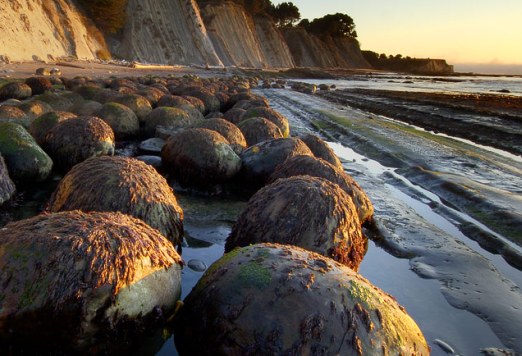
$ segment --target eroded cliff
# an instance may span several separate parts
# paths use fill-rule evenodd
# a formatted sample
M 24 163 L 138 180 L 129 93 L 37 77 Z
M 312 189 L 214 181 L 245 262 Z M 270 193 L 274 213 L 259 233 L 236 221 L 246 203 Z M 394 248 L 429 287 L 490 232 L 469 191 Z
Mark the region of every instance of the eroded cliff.
M 102 36 L 94 26 L 89 25 L 89 21 L 82 16 L 72 0 L 0 0 L 0 55 L 6 56 L 11 60 L 18 61 L 40 59 L 46 60 L 53 58 L 72 56 L 81 59 L 92 59 L 97 57 L 97 52 L 106 50 Z
M 283 29 L 283 33 L 294 60 L 296 66 L 300 67 L 347 68 L 372 68 L 369 64 L 363 57 L 358 44 L 356 40 L 349 38 L 320 37 L 309 33 L 303 28 L 296 27 Z
M 112 51 L 120 57 L 145 62 L 169 64 L 198 65 L 221 66 L 222 62 L 216 53 L 213 45 L 208 36 L 207 31 L 200 16 L 199 10 L 194 0 L 179 1 L 175 0 L 129 0 L 127 8 L 127 19 L 121 42 L 115 41 L 111 43 Z

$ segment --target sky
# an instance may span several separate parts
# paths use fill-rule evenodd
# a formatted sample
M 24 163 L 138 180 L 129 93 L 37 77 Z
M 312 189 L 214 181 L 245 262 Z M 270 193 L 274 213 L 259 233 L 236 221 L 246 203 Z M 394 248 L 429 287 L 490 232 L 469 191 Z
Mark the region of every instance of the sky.
M 312 19 L 337 12 L 345 13 L 352 17 L 355 23 L 359 41 L 363 50 L 371 50 L 379 53 L 396 54 L 420 58 L 442 58 L 455 65 L 479 65 L 520 67 L 522 72 L 522 0 L 350 0 L 292 0 L 300 10 L 302 18 Z M 276 5 L 283 1 L 271 0 Z

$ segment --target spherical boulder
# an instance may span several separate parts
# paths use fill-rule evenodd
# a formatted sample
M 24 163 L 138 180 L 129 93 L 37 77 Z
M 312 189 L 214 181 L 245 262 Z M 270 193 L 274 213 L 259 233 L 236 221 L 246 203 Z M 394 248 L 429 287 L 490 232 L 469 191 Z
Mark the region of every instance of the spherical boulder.
M 19 108 L 15 106 L 6 105 L 2 105 L 0 108 L 0 122 L 10 122 L 17 123 L 25 127 L 28 123 L 28 118 L 24 111 Z
M 49 92 L 49 91 L 37 96 L 33 99 L 44 102 L 51 106 L 52 109 L 58 111 L 69 111 L 71 107 L 75 104 L 75 101 L 77 101 L 82 97 L 71 92 L 59 93 Z
M 246 119 L 256 117 L 263 117 L 277 125 L 280 129 L 284 137 L 290 137 L 290 129 L 288 119 L 283 115 L 271 108 L 263 107 L 254 107 L 256 108 L 251 108 L 246 111 L 242 119 Z
M 246 110 L 238 108 L 232 108 L 224 113 L 224 119 L 231 122 L 232 123 L 237 125 L 244 119 L 244 115 L 246 112 Z
M 0 151 L 6 162 L 11 178 L 17 182 L 31 183 L 44 180 L 50 175 L 53 165 L 53 161 L 48 155 L 36 142 L 29 132 L 23 126 L 13 123 L 0 123 Z
M 190 101 L 180 96 L 165 94 L 160 98 L 157 104 L 158 107 L 164 106 L 171 107 L 177 107 L 181 105 L 191 105 Z
M 52 85 L 51 81 L 47 78 L 43 77 L 30 77 L 25 80 L 25 84 L 26 84 L 30 87 L 32 91 L 32 95 L 37 95 L 42 94 L 46 91 L 52 89 Z
M 163 315 L 163 320 L 171 314 L 180 295 L 181 259 L 172 244 L 157 231 L 140 220 L 118 213 L 69 211 L 58 213 L 41 215 L 6 225 L 0 232 L 0 284 L 3 292 L 0 301 L 0 338 L 11 344 L 54 345 L 66 348 L 88 347 L 94 344 L 98 346 L 128 332 L 135 332 L 150 322 Z
M 254 194 L 240 215 L 227 240 L 225 247 L 226 253 L 236 247 L 265 242 L 273 242 L 298 246 L 321 254 L 334 259 L 357 271 L 367 250 L 367 239 L 363 236 L 357 212 L 351 198 L 339 186 L 324 179 L 308 176 L 298 176 L 278 180 L 274 183 L 266 186 Z
M 204 128 L 216 131 L 222 135 L 228 141 L 235 152 L 239 155 L 247 146 L 247 142 L 243 134 L 239 128 L 233 124 L 226 120 L 219 118 L 212 118 L 199 121 L 195 124 L 195 127 Z
M 147 99 L 140 95 L 134 94 L 128 94 L 113 98 L 111 101 L 122 104 L 128 107 L 133 110 L 140 121 L 140 123 L 144 123 L 147 115 L 152 111 L 152 107 L 150 103 Z
M 24 83 L 18 82 L 12 82 L 4 85 L 0 87 L 0 101 L 11 99 L 24 100 L 32 95 L 32 91 L 30 86 Z
M 317 136 L 312 134 L 306 134 L 300 137 L 303 142 L 308 146 L 313 153 L 315 157 L 323 159 L 336 167 L 342 171 L 344 169 L 338 157 L 334 152 L 328 145 L 324 140 Z
M 118 103 L 110 102 L 103 105 L 101 109 L 98 111 L 96 116 L 102 119 L 111 127 L 117 140 L 123 140 L 137 137 L 140 131 L 140 124 L 138 118 L 133 110 L 124 105 Z
M 144 130 L 145 136 L 150 137 L 155 136 L 156 128 L 159 126 L 170 128 L 186 128 L 194 123 L 187 112 L 181 109 L 173 107 L 168 107 L 158 107 L 151 111 L 147 116 L 144 121 Z
M 194 355 L 212 354 L 237 355 L 430 355 L 430 349 L 419 327 L 396 300 L 347 267 L 321 255 L 291 246 L 272 244 L 259 244 L 237 249 L 226 254 L 209 268 L 184 301 L 184 305 L 174 320 L 176 345 L 181 354 Z
M 181 184 L 187 186 L 194 186 L 202 188 L 207 188 L 212 186 L 229 180 L 239 172 L 241 165 L 241 159 L 233 150 L 226 139 L 216 131 L 202 128 L 193 128 L 183 130 L 171 136 L 167 141 L 161 152 L 162 159 L 166 170 Z
M 119 156 L 105 156 L 91 158 L 74 166 L 62 179 L 53 193 L 48 204 L 48 211 L 55 212 L 68 210 L 97 211 L 117 211 L 140 219 L 159 231 L 175 245 L 181 244 L 183 232 L 183 212 L 177 201 L 172 189 L 164 178 L 152 167 L 137 159 Z
M 46 145 L 46 136 L 49 131 L 58 123 L 71 118 L 76 117 L 76 115 L 72 113 L 68 112 L 63 112 L 53 111 L 44 114 L 32 121 L 28 128 L 29 133 L 33 136 L 36 141 L 41 147 L 45 149 Z
M 373 206 L 368 196 L 355 180 L 348 174 L 338 169 L 330 163 L 322 159 L 309 156 L 296 156 L 286 160 L 285 162 L 279 165 L 269 179 L 269 183 L 274 182 L 280 178 L 285 178 L 302 175 L 307 175 L 326 179 L 340 186 L 352 199 L 357 211 L 361 223 L 370 221 L 374 212 Z
M 150 87 L 146 87 L 137 91 L 136 93 L 144 97 L 151 103 L 152 107 L 155 107 L 161 98 L 164 94 L 161 90 L 156 88 Z
M 17 106 L 25 113 L 27 117 L 26 126 L 27 128 L 31 122 L 41 115 L 50 112 L 54 111 L 52 107 L 48 104 L 42 101 L 38 100 L 32 100 L 24 102 Z
M 248 148 L 242 152 L 241 157 L 242 163 L 241 174 L 243 179 L 246 184 L 256 189 L 266 184 L 270 176 L 275 170 L 277 166 L 293 156 L 303 155 L 314 156 L 309 148 L 299 138 L 279 138 L 261 142 Z
M 55 162 L 56 166 L 64 170 L 68 170 L 73 166 L 91 157 L 114 154 L 115 144 L 114 133 L 110 126 L 101 119 L 97 117 L 89 116 L 79 116 L 81 117 L 72 118 L 59 122 L 50 130 L 46 136 L 46 150 Z
M 237 125 L 245 137 L 248 147 L 264 141 L 272 139 L 283 138 L 283 135 L 279 127 L 272 122 L 264 118 L 260 117 L 254 117 L 242 121 Z
M 78 102 L 77 102 L 71 106 L 70 111 L 71 112 L 76 114 L 80 116 L 92 116 L 96 114 L 103 106 L 104 105 L 99 102 L 91 100 L 83 100 Z

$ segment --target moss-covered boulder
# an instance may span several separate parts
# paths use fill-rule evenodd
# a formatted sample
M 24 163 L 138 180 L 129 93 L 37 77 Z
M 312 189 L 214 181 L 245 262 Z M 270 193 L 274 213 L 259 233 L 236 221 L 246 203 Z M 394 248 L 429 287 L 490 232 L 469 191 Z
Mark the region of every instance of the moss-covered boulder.
M 217 132 L 212 130 L 201 128 L 189 128 L 181 131 L 171 136 L 167 141 L 162 150 L 161 155 L 164 166 L 171 176 L 181 184 L 187 186 L 194 186 L 202 188 L 207 188 L 212 186 L 229 180 L 239 172 L 241 165 L 241 159 L 233 150 L 227 140 Z
M 225 255 L 209 268 L 186 299 L 182 308 L 175 318 L 175 341 L 180 354 L 195 355 L 213 354 L 242 355 L 430 355 L 429 347 L 419 327 L 396 300 L 347 267 L 323 256 L 296 247 L 273 244 L 261 244 L 237 249 Z
M 0 205 L 7 201 L 11 198 L 17 188 L 11 179 L 6 165 L 4 159 L 0 153 Z
M 0 101 L 11 99 L 24 100 L 32 95 L 31 87 L 25 83 L 17 82 L 10 82 L 0 87 Z
M 85 100 L 77 102 L 75 104 L 71 106 L 70 111 L 78 115 L 79 116 L 92 116 L 96 115 L 99 110 L 103 107 L 103 104 L 99 102 L 91 100 Z
M 352 199 L 357 211 L 361 223 L 370 221 L 373 215 L 374 211 L 373 205 L 365 192 L 353 178 L 345 172 L 338 169 L 330 163 L 322 159 L 309 156 L 296 156 L 286 160 L 283 164 L 279 165 L 269 179 L 269 182 L 274 182 L 280 178 L 285 178 L 302 175 L 307 175 L 326 179 L 340 186 Z
M 0 283 L 2 290 L 0 301 L 0 340 L 11 345 L 28 344 L 45 346 L 58 345 L 63 348 L 85 347 L 95 344 L 96 348 L 85 353 L 93 353 L 104 342 L 144 327 L 147 321 L 156 324 L 171 314 L 180 295 L 181 259 L 172 244 L 156 230 L 139 220 L 120 213 L 84 213 L 77 210 L 52 214 L 45 214 L 6 225 L 0 232 Z
M 298 176 L 279 180 L 274 183 L 266 186 L 254 194 L 239 217 L 228 238 L 225 247 L 226 253 L 236 247 L 265 242 L 273 242 L 298 246 L 321 254 L 334 259 L 357 271 L 367 249 L 367 239 L 363 236 L 357 212 L 351 198 L 337 185 L 321 178 L 306 176 Z
M 178 107 L 181 105 L 193 105 L 188 100 L 180 96 L 167 94 L 164 94 L 160 99 L 157 104 L 158 107 L 166 106 L 169 107 Z
M 11 122 L 19 124 L 25 127 L 28 123 L 28 118 L 24 111 L 19 108 L 15 106 L 7 105 L 2 105 L 0 108 L 0 122 Z
M 216 131 L 226 138 L 235 152 L 239 155 L 247 146 L 247 142 L 243 134 L 239 128 L 235 125 L 226 120 L 219 118 L 212 118 L 199 121 L 195 124 L 195 127 L 204 128 Z
M 140 132 L 140 122 L 133 110 L 122 104 L 110 102 L 103 105 L 103 107 L 98 111 L 96 116 L 100 117 L 104 121 L 111 127 L 117 140 L 123 140 L 133 138 L 138 136 Z
M 46 145 L 46 136 L 49 131 L 58 123 L 68 119 L 76 117 L 74 113 L 66 112 L 53 111 L 44 114 L 32 121 L 28 128 L 29 133 L 31 134 L 39 145 L 45 149 Z
M 144 132 L 146 137 L 151 137 L 155 135 L 157 126 L 160 126 L 168 128 L 172 128 L 177 129 L 182 128 L 186 128 L 192 125 L 194 122 L 186 111 L 178 108 L 164 106 L 166 107 L 158 107 L 151 111 L 147 116 L 144 121 Z
M 31 122 L 41 115 L 53 111 L 53 108 L 48 104 L 42 101 L 38 100 L 31 100 L 29 101 L 25 101 L 18 106 L 27 116 L 26 129 Z
M 43 94 L 36 96 L 35 99 L 46 103 L 50 105 L 54 111 L 69 111 L 72 106 L 78 101 L 78 97 L 74 98 L 73 94 L 71 92 L 57 93 L 47 91 Z
M 242 119 L 246 119 L 256 117 L 263 117 L 277 125 L 281 131 L 284 137 L 290 137 L 290 129 L 288 119 L 283 115 L 271 108 L 263 107 L 254 107 L 256 108 L 251 108 L 246 111 Z
M 31 135 L 23 126 L 13 123 L 0 123 L 0 151 L 6 162 L 11 177 L 14 181 L 27 183 L 45 180 L 51 172 L 53 166 L 53 162 L 46 152 L 44 152 Z
M 161 98 L 165 93 L 163 92 L 159 89 L 151 87 L 146 87 L 141 89 L 136 92 L 137 94 L 142 96 L 148 100 L 151 103 L 152 107 L 156 107 L 158 103 Z
M 264 141 L 272 139 L 283 138 L 283 134 L 277 125 L 270 121 L 264 118 L 260 117 L 256 117 L 252 118 L 246 119 L 237 124 L 237 125 L 245 137 L 247 142 L 247 146 L 251 146 Z
M 49 78 L 41 77 L 30 77 L 25 80 L 25 84 L 26 84 L 30 87 L 32 91 L 32 95 L 37 95 L 42 94 L 47 91 L 51 89 L 52 89 L 52 84 Z
M 313 134 L 306 134 L 300 137 L 303 142 L 308 146 L 313 153 L 315 157 L 320 158 L 330 163 L 339 169 L 344 171 L 344 169 L 338 157 L 326 142 L 319 137 Z
M 191 104 L 199 111 L 203 114 L 207 112 L 206 110 L 205 103 L 200 99 L 196 97 L 187 95 L 183 95 L 182 97 L 187 100 Z
M 68 170 L 73 166 L 91 157 L 110 155 L 114 155 L 115 143 L 114 132 L 108 124 L 100 118 L 91 116 L 79 116 L 81 117 L 72 118 L 59 122 L 50 130 L 46 136 L 46 150 L 55 162 L 56 166 L 63 170 Z
M 67 210 L 98 211 L 116 211 L 139 218 L 159 231 L 176 245 L 181 244 L 183 233 L 183 212 L 177 201 L 173 191 L 163 176 L 150 166 L 137 159 L 119 156 L 115 157 L 104 156 L 91 158 L 75 166 L 64 176 L 51 196 L 48 206 L 48 211 L 55 212 Z
M 193 90 L 185 94 L 199 99 L 204 103 L 205 110 L 203 112 L 204 115 L 210 112 L 219 111 L 221 106 L 220 102 L 214 94 L 202 88 L 198 90 Z
M 150 103 L 147 99 L 140 95 L 134 94 L 129 94 L 116 97 L 111 101 L 122 104 L 128 107 L 133 110 L 140 121 L 140 123 L 144 123 L 147 116 L 152 110 L 152 107 Z
M 280 138 L 261 142 L 248 148 L 241 153 L 242 164 L 241 175 L 245 183 L 255 189 L 265 185 L 269 178 L 278 166 L 289 158 L 300 155 L 314 156 L 309 148 L 299 138 Z
M 230 109 L 225 112 L 223 117 L 228 121 L 229 121 L 234 124 L 237 125 L 244 119 L 244 115 L 246 112 L 246 110 L 238 108 L 233 108 L 231 109 Z

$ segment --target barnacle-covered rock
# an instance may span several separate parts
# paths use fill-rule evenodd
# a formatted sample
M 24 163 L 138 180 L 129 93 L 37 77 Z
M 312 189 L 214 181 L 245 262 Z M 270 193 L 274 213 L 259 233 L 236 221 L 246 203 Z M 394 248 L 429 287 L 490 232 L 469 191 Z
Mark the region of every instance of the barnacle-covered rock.
M 18 82 L 12 82 L 4 85 L 0 87 L 0 101 L 11 99 L 24 100 L 32 95 L 32 91 L 30 86 L 24 83 Z
M 0 283 L 2 290 L 0 301 L 0 340 L 9 344 L 57 345 L 67 348 L 84 347 L 94 343 L 98 345 L 114 336 L 125 334 L 123 330 L 133 331 L 152 316 L 163 315 L 168 316 L 173 310 L 180 295 L 181 259 L 172 244 L 157 231 L 140 220 L 118 213 L 69 211 L 52 214 L 44 214 L 28 219 L 9 224 L 0 230 Z
M 28 128 L 29 133 L 33 136 L 37 143 L 43 148 L 45 148 L 46 142 L 46 136 L 49 131 L 58 123 L 71 118 L 76 117 L 76 115 L 69 112 L 65 112 L 51 111 L 40 116 L 33 121 L 31 123 Z
M 308 146 L 313 153 L 315 157 L 323 159 L 336 167 L 341 170 L 345 170 L 344 169 L 338 157 L 334 152 L 328 145 L 324 140 L 317 136 L 312 134 L 306 134 L 300 137 L 303 142 Z
M 103 105 L 103 107 L 98 111 L 97 115 L 111 127 L 117 140 L 124 140 L 138 136 L 140 129 L 140 123 L 134 111 L 122 104 L 110 102 Z
M 284 137 L 290 137 L 290 129 L 288 119 L 277 111 L 271 108 L 263 107 L 254 107 L 256 108 L 251 108 L 247 110 L 243 118 L 246 119 L 254 117 L 263 117 L 277 125 L 281 131 Z
M 152 167 L 137 159 L 119 156 L 104 156 L 91 158 L 73 167 L 62 179 L 52 195 L 48 205 L 48 211 L 55 212 L 67 210 L 98 211 L 117 211 L 133 216 L 142 220 L 159 231 L 176 245 L 181 243 L 183 232 L 183 212 L 177 201 L 172 189 L 164 178 Z
M 429 355 L 430 351 L 424 336 L 415 322 L 396 300 L 347 267 L 320 255 L 296 247 L 273 244 L 261 244 L 237 249 L 225 255 L 211 266 L 185 300 L 184 305 L 175 318 L 175 341 L 180 354 L 192 355 L 215 354 L 240 355 Z
M 162 159 L 166 170 L 182 185 L 206 188 L 229 180 L 239 172 L 241 165 L 241 158 L 234 152 L 229 143 L 222 135 L 215 131 L 202 128 L 192 128 L 180 131 L 171 136 L 167 141 L 161 152 Z
M 252 118 L 246 119 L 237 124 L 239 128 L 245 137 L 249 147 L 256 144 L 267 140 L 279 138 L 283 138 L 283 134 L 277 125 L 270 121 L 264 118 L 260 117 L 256 117 Z
M 193 121 L 187 112 L 179 108 L 171 107 L 164 106 L 153 109 L 144 120 L 144 130 L 146 137 L 152 137 L 155 135 L 156 129 L 159 126 L 170 128 L 186 128 L 193 124 Z
M 302 175 L 307 175 L 326 179 L 338 185 L 351 197 L 356 207 L 361 224 L 372 219 L 374 210 L 373 206 L 368 196 L 355 180 L 348 174 L 343 171 L 338 169 L 328 162 L 322 159 L 309 156 L 295 156 L 287 160 L 276 168 L 275 172 L 269 177 L 269 182 L 273 182 L 280 178 L 285 178 Z
M 228 121 L 221 118 L 212 118 L 199 121 L 195 124 L 195 127 L 211 129 L 221 134 L 229 142 L 231 146 L 237 154 L 241 153 L 243 149 L 247 147 L 247 142 L 241 130 L 237 126 L 233 124 Z
M 321 178 L 306 176 L 297 176 L 278 180 L 274 183 L 266 186 L 253 195 L 239 217 L 226 242 L 225 251 L 231 251 L 234 247 L 264 242 L 273 242 L 298 246 L 331 257 L 357 271 L 367 249 L 367 239 L 363 236 L 357 212 L 351 198 L 337 185 Z
M 7 201 L 11 198 L 17 188 L 11 179 L 6 165 L 4 159 L 0 153 L 0 205 Z
M 91 157 L 114 154 L 115 144 L 114 133 L 110 126 L 101 119 L 97 117 L 82 116 L 80 117 L 72 118 L 59 122 L 50 130 L 46 136 L 46 150 L 53 159 L 58 167 L 62 169 L 67 170 L 76 164 L 81 162 Z
M 241 173 L 245 183 L 254 188 L 258 188 L 264 185 L 270 176 L 275 170 L 278 165 L 282 163 L 287 159 L 299 155 L 313 155 L 309 148 L 299 138 L 279 138 L 261 142 L 248 148 L 241 153 L 242 164 Z

